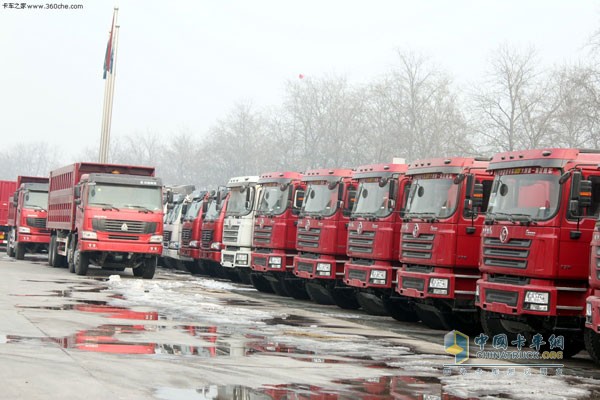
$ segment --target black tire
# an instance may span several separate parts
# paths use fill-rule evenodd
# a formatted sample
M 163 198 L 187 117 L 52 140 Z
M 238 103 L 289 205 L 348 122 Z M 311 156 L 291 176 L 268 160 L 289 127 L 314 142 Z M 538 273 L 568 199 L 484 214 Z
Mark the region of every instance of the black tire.
M 312 301 L 318 304 L 325 305 L 335 305 L 335 302 L 328 291 L 321 285 L 317 283 L 307 282 L 306 281 L 305 286 L 306 290 L 309 296 Z
M 356 292 L 356 298 L 361 307 L 363 311 L 370 315 L 381 316 L 388 316 L 389 313 L 384 306 L 383 302 L 381 298 L 371 293 L 363 292 Z
M 390 316 L 395 320 L 401 322 L 418 322 L 419 319 L 415 311 L 408 305 L 406 301 L 393 300 L 386 296 L 382 298 L 383 304 L 387 311 Z
M 481 327 L 484 333 L 491 338 L 499 334 L 507 334 L 509 341 L 515 341 L 517 334 L 513 334 L 508 332 L 503 326 L 501 320 L 498 318 L 494 318 L 489 312 L 484 310 L 480 310 L 480 317 Z
M 133 276 L 140 277 L 144 279 L 153 279 L 157 266 L 158 262 L 157 257 L 153 257 L 144 259 L 143 265 L 133 269 Z
M 585 347 L 587 351 L 596 364 L 600 364 L 600 335 L 592 330 L 585 327 L 584 332 L 584 339 Z
M 237 273 L 240 278 L 240 281 L 245 284 L 251 285 L 252 283 L 250 279 L 250 274 L 252 270 L 250 268 L 246 267 L 236 267 L 235 269 Z
M 48 264 L 49 266 L 54 267 L 55 259 L 54 257 L 55 253 L 54 248 L 54 244 L 56 240 L 56 236 L 51 236 L 50 242 L 48 246 Z
M 432 311 L 424 310 L 418 307 L 416 307 L 415 313 L 424 325 L 431 329 L 442 330 L 450 330 L 450 327 L 446 323 L 442 317 L 436 313 Z
M 280 296 L 285 297 L 291 297 L 290 293 L 288 293 L 288 292 L 282 283 L 282 277 L 277 276 L 273 279 L 269 280 L 269 283 L 271 288 L 274 293 Z
M 226 267 L 222 267 L 224 272 L 225 279 L 229 279 L 231 281 L 235 283 L 241 283 L 241 279 L 236 269 L 234 268 Z
M 76 274 L 82 276 L 86 276 L 88 271 L 89 263 L 89 254 L 85 252 L 82 252 L 77 248 L 74 253 L 74 265 Z
M 203 261 L 204 260 L 196 260 L 189 262 L 185 262 L 184 264 L 186 268 L 191 274 L 198 275 L 207 275 L 205 265 Z
M 577 338 L 571 337 L 565 337 L 565 344 L 563 352 L 563 359 L 569 359 L 573 357 L 582 351 L 586 346 L 584 342 L 586 338 L 578 337 Z M 586 331 L 589 329 L 583 329 Z
M 305 282 L 300 279 L 296 278 L 289 279 L 285 276 L 280 279 L 281 283 L 286 292 L 293 298 L 299 300 L 311 300 L 306 290 L 305 286 Z
M 14 258 L 15 254 L 14 252 L 14 248 L 10 246 L 10 240 L 7 242 L 6 249 L 7 254 L 10 258 Z
M 254 288 L 260 292 L 265 293 L 273 293 L 273 290 L 271 286 L 269 281 L 263 276 L 262 277 L 261 273 L 256 273 L 254 272 L 250 274 L 250 279 L 252 284 Z
M 356 297 L 356 293 L 353 289 L 339 288 L 334 288 L 330 290 L 331 296 L 337 306 L 343 309 L 352 310 L 360 309 L 360 305 Z
M 18 260 L 24 260 L 25 256 L 25 245 L 21 243 L 17 242 L 15 244 L 15 258 Z
M 70 273 L 75 273 L 74 255 L 75 249 L 75 243 L 76 243 L 74 238 L 69 239 L 69 246 L 67 250 L 67 255 L 66 260 L 68 268 Z

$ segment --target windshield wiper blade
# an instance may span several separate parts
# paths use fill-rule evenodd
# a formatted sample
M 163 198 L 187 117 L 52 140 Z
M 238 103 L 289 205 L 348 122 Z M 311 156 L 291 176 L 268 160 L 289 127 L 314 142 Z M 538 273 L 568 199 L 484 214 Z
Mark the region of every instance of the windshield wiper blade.
M 413 218 L 411 217 L 419 218 L 424 221 L 428 221 L 429 220 L 433 221 L 437 220 L 437 216 L 435 213 L 431 212 L 410 212 L 405 214 L 406 219 L 407 218 Z
M 89 203 L 89 205 L 98 205 L 103 206 L 102 209 L 103 211 L 110 210 L 114 210 L 119 211 L 121 210 L 111 204 L 107 203 Z
M 155 212 L 143 206 L 127 204 L 123 206 L 127 208 L 135 208 L 140 210 L 140 212 L 150 213 L 154 213 Z
M 40 210 L 45 212 L 48 211 L 44 208 L 40 206 L 36 205 L 34 205 L 30 206 L 37 210 Z

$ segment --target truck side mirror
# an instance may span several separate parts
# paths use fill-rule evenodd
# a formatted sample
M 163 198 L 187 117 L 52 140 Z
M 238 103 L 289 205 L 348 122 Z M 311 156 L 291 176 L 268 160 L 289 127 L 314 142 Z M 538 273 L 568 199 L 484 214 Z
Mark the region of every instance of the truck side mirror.
M 74 189 L 74 197 L 76 198 L 80 198 L 81 194 L 81 187 L 79 186 L 75 186 Z
M 571 182 L 571 188 L 569 206 L 569 210 L 572 215 L 578 217 L 580 216 L 580 209 L 590 206 L 592 202 L 592 186 L 591 181 L 582 179 L 582 175 L 580 171 L 576 171 L 571 174 L 572 179 Z
M 208 203 L 210 203 L 206 200 L 205 199 L 202 203 L 202 213 L 205 214 L 207 212 L 208 208 Z
M 173 193 L 172 191 L 168 191 L 167 194 L 167 203 L 172 204 L 174 199 Z
M 15 192 L 13 195 L 13 204 L 16 206 L 18 203 L 18 192 Z
M 186 203 L 182 205 L 182 209 L 181 212 L 182 218 L 184 217 L 187 212 L 189 205 L 190 204 Z
M 172 203 L 168 203 L 167 206 L 167 210 L 169 210 L 169 211 L 173 209 L 174 208 L 174 204 Z

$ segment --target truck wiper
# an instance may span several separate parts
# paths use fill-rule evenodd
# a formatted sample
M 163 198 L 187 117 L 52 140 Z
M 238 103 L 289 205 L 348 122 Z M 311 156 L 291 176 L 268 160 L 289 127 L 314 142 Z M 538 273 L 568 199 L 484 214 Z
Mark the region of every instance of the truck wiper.
M 155 212 L 143 206 L 134 205 L 128 204 L 127 204 L 123 206 L 127 208 L 135 208 L 140 210 L 140 212 L 149 213 L 153 213 Z
M 407 213 L 405 214 L 405 218 L 410 218 L 415 217 L 413 218 L 418 218 L 426 222 L 430 221 L 434 223 L 437 219 L 436 214 L 432 212 L 413 212 L 411 213 Z
M 511 214 L 514 221 L 515 219 L 513 218 L 518 217 L 524 217 L 525 219 L 525 221 L 517 221 L 520 222 L 534 223 L 534 222 L 531 215 L 523 213 L 515 213 Z
M 32 205 L 29 207 L 33 207 L 36 210 L 40 210 L 45 212 L 48 211 L 44 208 L 40 206 L 36 205 Z M 25 206 L 28 207 L 30 206 Z
M 498 220 L 494 217 L 499 216 L 505 216 L 507 220 L 513 223 L 515 223 L 515 222 L 513 218 L 513 214 L 502 212 L 488 212 L 487 215 L 488 215 L 492 218 L 491 219 L 492 222 L 496 222 Z
M 111 204 L 107 203 L 89 203 L 89 205 L 98 205 L 103 206 L 102 209 L 104 211 L 109 210 L 113 210 L 120 211 L 120 209 L 116 207 Z

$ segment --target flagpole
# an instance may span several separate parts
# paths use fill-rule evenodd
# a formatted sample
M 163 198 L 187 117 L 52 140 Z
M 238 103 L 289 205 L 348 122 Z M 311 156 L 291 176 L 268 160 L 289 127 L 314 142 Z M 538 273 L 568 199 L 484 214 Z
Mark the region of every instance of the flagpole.
M 99 150 L 99 163 L 107 163 L 108 161 L 110 134 L 110 128 L 112 112 L 112 101 L 114 89 L 114 77 L 116 54 L 116 40 L 113 40 L 113 36 L 116 32 L 115 27 L 117 26 L 118 8 L 114 7 L 113 17 L 109 39 L 109 43 L 107 46 L 107 52 L 105 56 L 105 87 L 102 122 L 101 133 L 101 138 Z
M 114 95 L 115 80 L 116 76 L 117 54 L 118 44 L 119 30 L 120 26 L 115 24 L 114 56 L 112 63 L 112 71 L 110 74 L 110 84 L 109 105 L 107 119 L 106 137 L 105 146 L 105 160 L 107 160 L 103 162 L 108 162 L 110 145 L 110 135 L 111 131 L 112 115 Z

